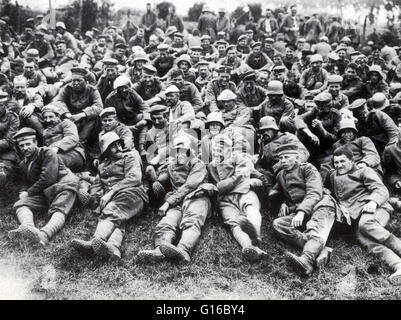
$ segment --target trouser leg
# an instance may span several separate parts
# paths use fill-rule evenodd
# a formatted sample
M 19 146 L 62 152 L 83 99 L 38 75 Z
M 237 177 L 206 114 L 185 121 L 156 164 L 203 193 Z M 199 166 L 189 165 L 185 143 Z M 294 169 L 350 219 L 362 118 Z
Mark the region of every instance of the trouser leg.
M 295 213 L 286 216 L 277 218 L 273 222 L 273 229 L 278 237 L 302 249 L 306 243 L 307 239 L 306 235 L 297 228 L 291 226 L 292 220 L 295 216 Z
M 177 246 L 185 251 L 190 254 L 193 249 L 196 245 L 199 240 L 201 233 L 202 227 L 203 227 L 211 207 L 210 200 L 205 197 L 201 197 L 203 198 L 191 199 L 186 201 L 183 206 L 183 217 L 180 226 L 182 233 L 181 238 Z
M 157 247 L 164 243 L 172 243 L 175 239 L 177 235 L 177 231 L 182 218 L 181 208 L 172 208 L 168 210 L 166 214 L 161 220 L 156 227 L 154 239 L 155 247 Z

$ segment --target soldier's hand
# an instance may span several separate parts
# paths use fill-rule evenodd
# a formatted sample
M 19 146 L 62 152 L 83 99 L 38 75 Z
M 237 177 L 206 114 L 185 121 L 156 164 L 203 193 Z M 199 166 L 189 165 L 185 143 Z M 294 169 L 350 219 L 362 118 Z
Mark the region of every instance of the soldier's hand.
M 26 118 L 31 116 L 33 114 L 35 107 L 36 106 L 29 104 L 31 105 L 27 105 L 22 108 L 20 114 L 22 118 Z
M 357 168 L 359 168 L 359 169 L 367 167 L 367 164 L 363 162 L 361 162 L 357 164 Z
M 24 191 L 23 191 L 19 193 L 19 198 L 20 200 L 24 200 L 28 198 L 28 192 Z
M 292 223 L 291 223 L 293 227 L 297 228 L 301 226 L 303 222 L 305 214 L 303 211 L 298 211 L 297 213 L 292 220 Z
M 164 217 L 165 216 L 167 211 L 169 208 L 169 204 L 170 203 L 166 202 L 159 208 L 158 213 L 160 217 Z
M 100 207 L 103 209 L 111 199 L 115 193 L 111 190 L 101 197 L 100 202 Z
M 55 153 L 58 153 L 59 149 L 58 147 L 52 147 L 52 148 Z
M 401 181 L 397 181 L 395 184 L 395 188 L 398 189 L 400 189 L 401 187 Z
M 76 122 L 77 122 L 86 117 L 85 113 L 79 113 L 71 116 L 71 121 Z
M 367 213 L 374 213 L 376 211 L 377 207 L 377 203 L 373 201 L 368 202 L 364 207 L 363 206 L 362 212 Z
M 321 120 L 315 119 L 311 121 L 313 122 L 311 123 L 312 127 L 317 128 L 317 127 L 321 127 L 323 126 Z
M 313 144 L 318 145 L 320 144 L 320 141 L 318 137 L 312 133 L 309 135 L 309 136 L 313 143 Z
M 284 217 L 288 215 L 289 213 L 289 208 L 287 204 L 283 203 L 282 204 L 280 207 L 280 209 L 278 213 L 278 217 Z

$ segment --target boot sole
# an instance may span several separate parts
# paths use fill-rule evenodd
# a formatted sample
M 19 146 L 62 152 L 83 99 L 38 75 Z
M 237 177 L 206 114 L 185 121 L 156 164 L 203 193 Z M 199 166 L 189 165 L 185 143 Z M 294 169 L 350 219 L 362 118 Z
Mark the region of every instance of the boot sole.
M 77 251 L 84 254 L 90 254 L 94 252 L 92 246 L 88 247 L 86 247 L 79 242 L 75 239 L 74 238 L 71 242 L 71 246 Z
M 170 244 L 165 244 L 160 246 L 160 250 L 164 256 L 168 258 L 169 259 L 174 260 L 181 263 L 188 263 L 190 262 L 186 257 L 182 255 L 178 249 L 174 246 Z
M 92 241 L 92 247 L 94 251 L 95 254 L 104 257 L 110 257 L 109 248 L 108 250 L 107 244 L 106 242 L 100 239 L 96 238 Z
M 255 262 L 261 259 L 261 257 L 257 251 L 253 248 L 244 248 L 242 252 L 242 257 L 246 260 L 250 262 Z
M 390 275 L 389 280 L 392 285 L 396 286 L 400 286 L 401 284 L 401 275 L 398 275 L 393 277 L 391 276 Z
M 30 227 L 22 226 L 21 225 L 21 229 L 20 233 L 22 237 L 22 238 L 26 239 L 32 243 L 35 244 L 41 244 L 41 240 L 37 232 L 31 228 Z
M 289 254 L 286 254 L 286 259 L 290 264 L 294 266 L 301 271 L 303 275 L 310 276 L 312 272 L 312 270 L 308 270 L 303 264 L 299 262 L 296 258 Z
M 155 264 L 165 260 L 166 257 L 163 255 L 157 256 L 149 252 L 145 252 L 143 251 L 138 253 L 138 261 L 141 263 Z

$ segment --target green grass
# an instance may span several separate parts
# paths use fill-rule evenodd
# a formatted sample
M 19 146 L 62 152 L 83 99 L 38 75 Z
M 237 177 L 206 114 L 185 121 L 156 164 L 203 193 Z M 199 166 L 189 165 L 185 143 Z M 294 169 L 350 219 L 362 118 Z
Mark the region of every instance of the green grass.
M 139 250 L 152 248 L 153 231 L 159 219 L 155 213 L 151 211 L 129 223 L 123 244 L 121 261 L 113 262 L 94 256 L 89 257 L 80 255 L 70 247 L 70 240 L 77 237 L 87 239 L 92 235 L 96 225 L 96 217 L 87 211 L 75 210 L 64 228 L 46 248 L 33 247 L 25 243 L 17 244 L 10 243 L 7 238 L 7 231 L 18 226 L 11 207 L 17 193 L 8 187 L 9 194 L 0 196 L 0 203 L 5 203 L 0 212 L 0 298 L 41 299 L 296 299 L 401 299 L 400 289 L 388 283 L 389 270 L 382 264 L 364 250 L 360 248 L 353 237 L 346 238 L 338 233 L 333 234 L 328 245 L 334 248 L 332 260 L 326 268 L 315 273 L 309 278 L 299 277 L 285 262 L 283 252 L 288 249 L 295 251 L 272 235 L 271 223 L 273 218 L 264 211 L 263 234 L 263 249 L 269 253 L 270 259 L 254 264 L 242 261 L 240 248 L 222 224 L 218 217 L 211 217 L 206 223 L 201 239 L 192 256 L 192 262 L 187 266 L 178 266 L 165 262 L 155 265 L 141 265 L 135 260 Z M 56 271 L 55 287 L 44 289 L 41 283 L 44 267 L 52 265 Z M 396 216 L 389 228 L 399 237 L 400 218 Z M 42 217 L 37 224 L 41 225 L 45 222 Z M 5 287 L 12 288 L 7 294 Z

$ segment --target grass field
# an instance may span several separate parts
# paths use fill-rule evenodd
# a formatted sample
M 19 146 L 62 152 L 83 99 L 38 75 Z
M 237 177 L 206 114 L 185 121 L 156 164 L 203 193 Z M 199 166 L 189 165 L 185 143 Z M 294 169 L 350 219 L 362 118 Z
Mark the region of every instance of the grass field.
M 81 256 L 70 247 L 71 238 L 89 238 L 96 225 L 96 217 L 83 210 L 74 210 L 74 214 L 67 220 L 67 225 L 46 248 L 32 247 L 26 243 L 12 244 L 8 241 L 7 231 L 17 226 L 11 206 L 16 196 L 15 187 L 7 187 L 7 193 L 0 196 L 2 206 L 0 218 L 0 299 L 187 299 L 387 299 L 401 299 L 401 291 L 388 282 L 389 270 L 364 250 L 360 248 L 353 237 L 349 237 L 344 241 L 344 235 L 335 232 L 328 243 L 334 250 L 331 262 L 326 268 L 315 273 L 309 278 L 300 277 L 286 265 L 283 255 L 284 251 L 291 248 L 272 236 L 271 216 L 264 211 L 263 235 L 263 249 L 269 253 L 270 259 L 253 264 L 241 260 L 241 252 L 239 247 L 217 217 L 211 217 L 206 223 L 202 237 L 194 252 L 191 264 L 184 266 L 177 266 L 167 262 L 150 266 L 137 263 L 136 256 L 139 249 L 152 249 L 152 235 L 159 218 L 151 211 L 129 224 L 127 230 L 122 250 L 123 254 L 121 261 L 113 262 L 94 256 Z M 400 235 L 400 220 L 397 216 L 389 227 L 396 235 Z M 44 223 L 44 219 L 39 219 L 39 226 Z

